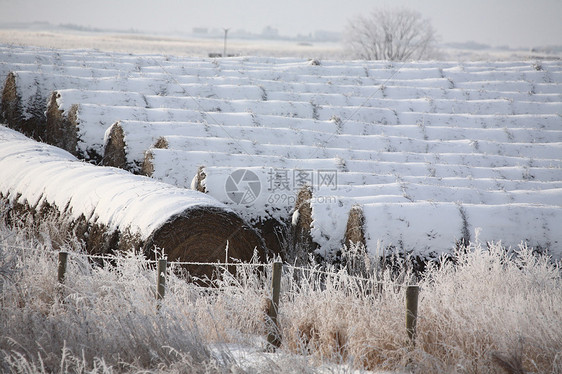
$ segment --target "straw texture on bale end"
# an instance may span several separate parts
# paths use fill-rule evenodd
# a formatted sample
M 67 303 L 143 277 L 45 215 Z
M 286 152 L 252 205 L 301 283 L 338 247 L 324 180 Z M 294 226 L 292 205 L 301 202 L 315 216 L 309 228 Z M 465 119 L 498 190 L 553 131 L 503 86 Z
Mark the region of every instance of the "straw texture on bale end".
M 155 259 L 155 250 L 163 251 L 170 261 L 191 262 L 220 263 L 238 261 L 251 261 L 254 254 L 258 254 L 258 260 L 266 260 L 263 242 L 259 235 L 236 214 L 217 207 L 197 207 L 189 209 L 171 218 L 144 241 L 126 228 L 111 230 L 105 225 L 88 219 L 82 214 L 77 219 L 72 219 L 70 214 L 71 204 L 62 209 L 44 200 L 38 206 L 31 206 L 26 201 L 17 203 L 17 199 L 11 199 L 0 192 L 0 203 L 7 208 L 4 217 L 9 226 L 23 224 L 39 238 L 47 230 L 51 242 L 56 250 L 68 246 L 68 240 L 74 236 L 81 242 L 85 251 L 93 255 L 109 254 L 115 251 L 124 251 L 142 249 L 148 258 Z M 199 265 L 183 265 L 190 275 L 198 277 L 213 276 L 214 267 Z M 19 222 L 25 217 L 25 222 Z
M 172 218 L 162 226 L 153 232 L 143 245 L 144 252 L 150 257 L 154 257 L 153 248 L 163 248 L 170 261 L 207 262 L 220 263 L 236 261 L 250 261 L 256 251 L 259 260 L 265 260 L 265 254 L 263 242 L 259 235 L 235 213 L 216 207 L 197 207 L 185 211 Z M 195 265 L 184 265 L 191 275 L 212 277 L 215 268 L 209 266 Z
M 111 126 L 106 134 L 106 138 L 103 157 L 102 161 L 103 165 L 115 167 L 131 171 L 127 161 L 126 146 L 123 129 L 118 122 Z
M 300 247 L 305 248 L 310 252 L 312 252 L 319 246 L 313 241 L 311 231 L 313 223 L 311 199 L 313 197 L 311 188 L 308 186 L 304 186 L 298 193 L 295 205 L 294 214 L 298 215 L 297 219 L 293 221 L 293 232 L 292 236 L 293 240 L 293 247 Z
M 365 224 L 365 218 L 363 213 L 363 209 L 358 205 L 354 205 L 350 210 L 348 218 L 347 225 L 344 237 L 344 244 L 346 245 L 355 244 L 353 245 L 361 244 L 364 246 L 366 245 L 365 230 L 364 228 Z
M 43 140 L 45 136 L 45 130 L 46 122 L 45 115 L 44 100 L 37 96 L 29 104 L 25 110 L 20 95 L 17 91 L 17 78 L 15 73 L 11 72 L 7 76 L 2 93 L 1 101 L 0 120 L 6 123 L 9 127 L 26 135 L 36 140 Z
M 55 90 L 51 95 L 47 105 L 46 115 L 47 115 L 46 125 L 45 142 L 58 147 L 67 151 L 73 155 L 79 157 L 84 155 L 78 155 L 78 123 L 77 119 L 78 105 L 74 103 L 66 116 L 63 110 L 59 109 L 57 101 L 59 95 Z

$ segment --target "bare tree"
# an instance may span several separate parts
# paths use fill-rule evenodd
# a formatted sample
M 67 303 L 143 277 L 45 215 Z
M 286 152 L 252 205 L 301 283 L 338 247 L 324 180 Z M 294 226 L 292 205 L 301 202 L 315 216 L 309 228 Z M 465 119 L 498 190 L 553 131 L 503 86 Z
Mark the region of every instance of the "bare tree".
M 353 58 L 372 60 L 390 60 L 394 61 L 415 60 L 421 60 L 435 58 L 437 54 L 436 45 L 437 38 L 436 33 L 429 20 L 422 17 L 421 12 L 405 9 L 375 9 L 367 16 L 359 15 L 349 20 L 344 35 L 344 41 L 346 48 Z

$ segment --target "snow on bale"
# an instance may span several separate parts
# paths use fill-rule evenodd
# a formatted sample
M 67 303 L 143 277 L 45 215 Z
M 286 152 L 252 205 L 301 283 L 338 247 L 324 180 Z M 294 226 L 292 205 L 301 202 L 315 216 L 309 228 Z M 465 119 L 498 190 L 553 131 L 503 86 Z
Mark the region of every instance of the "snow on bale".
M 546 206 L 530 204 L 502 204 L 494 205 L 422 201 L 409 203 L 376 203 L 363 205 L 366 227 L 368 228 L 367 248 L 376 248 L 379 242 L 383 248 L 397 248 L 402 253 L 412 253 L 423 258 L 435 257 L 442 253 L 449 253 L 457 245 L 468 240 L 481 243 L 500 242 L 505 246 L 515 248 L 523 242 L 539 251 L 546 251 L 556 259 L 562 259 L 562 232 L 558 228 L 562 218 L 562 209 L 556 205 Z
M 123 101 L 134 107 L 144 108 L 144 103 L 143 95 L 136 93 L 104 91 L 97 91 L 93 92 L 71 89 L 53 91 L 48 101 L 46 115 L 46 127 L 45 142 L 54 145 L 66 150 L 76 156 L 84 159 L 91 160 L 101 163 L 103 156 L 103 144 L 106 127 L 105 123 L 94 117 L 89 116 L 81 110 L 82 103 L 90 101 L 91 97 L 95 96 L 99 106 L 110 112 L 116 94 Z
M 102 253 L 116 249 L 140 248 L 151 257 L 155 247 L 162 248 L 171 261 L 222 262 L 228 257 L 246 261 L 250 260 L 256 249 L 260 257 L 264 255 L 262 240 L 257 233 L 227 206 L 204 194 L 164 184 L 142 176 L 137 176 L 116 168 L 100 167 L 78 161 L 71 154 L 58 148 L 31 140 L 5 127 L 0 127 L 0 195 L 15 209 L 24 210 L 34 216 L 38 223 L 49 212 L 54 212 L 55 219 L 61 222 L 60 226 L 76 231 L 84 241 L 90 253 Z M 210 267 L 191 266 L 187 269 L 195 275 L 210 275 Z

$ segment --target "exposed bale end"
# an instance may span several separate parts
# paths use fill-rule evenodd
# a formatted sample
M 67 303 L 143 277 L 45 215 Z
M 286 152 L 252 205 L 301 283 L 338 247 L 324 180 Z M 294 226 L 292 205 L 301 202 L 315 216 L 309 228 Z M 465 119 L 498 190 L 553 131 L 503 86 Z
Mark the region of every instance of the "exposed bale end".
M 153 161 L 154 157 L 152 152 L 148 149 L 145 153 L 144 159 L 141 168 L 140 174 L 143 175 L 151 177 L 153 175 L 154 171 L 154 166 Z
M 195 176 L 192 181 L 191 185 L 191 189 L 194 190 L 204 193 L 205 193 L 209 192 L 207 190 L 204 182 L 206 177 L 205 168 L 204 166 L 200 166 Z
M 313 221 L 311 201 L 313 196 L 310 186 L 304 186 L 299 192 L 297 196 L 293 217 L 292 226 L 293 224 L 293 247 L 295 248 L 299 247 L 305 249 L 309 252 L 313 252 L 319 246 L 312 240 L 311 230 Z
M 154 172 L 154 166 L 153 162 L 154 156 L 153 152 L 149 148 L 145 153 L 144 159 L 141 167 L 140 174 L 147 176 L 152 176 Z M 159 137 L 151 148 L 154 149 L 167 149 L 168 145 L 167 140 L 163 137 Z
M 251 225 L 260 235 L 263 238 L 266 249 L 267 247 L 268 254 L 279 254 L 283 255 L 283 247 L 285 246 L 287 226 L 285 223 L 273 218 L 260 217 L 256 219 L 252 218 L 249 219 Z M 206 179 L 207 175 L 204 166 L 200 166 L 191 183 L 190 189 L 204 193 L 208 193 L 206 185 Z
M 344 237 L 344 245 L 356 244 L 366 245 L 365 232 L 365 218 L 363 213 L 363 209 L 358 205 L 354 205 L 350 210 L 348 218 L 347 225 Z
M 102 161 L 102 165 L 116 167 L 130 171 L 130 166 L 127 161 L 126 146 L 123 129 L 118 121 L 107 129 L 104 149 L 104 153 Z
M 17 91 L 16 73 L 10 72 L 7 76 L 2 93 L 0 116 L 0 120 L 4 122 L 11 128 L 37 140 L 43 140 L 45 136 L 46 119 L 44 114 L 45 110 L 43 98 L 36 97 L 29 105 L 31 106 L 25 110 L 22 104 L 21 96 Z
M 230 262 L 234 259 L 244 261 L 250 261 L 256 249 L 261 260 L 265 258 L 263 242 L 257 233 L 233 212 L 215 207 L 198 207 L 188 210 L 172 218 L 152 234 L 145 242 L 143 248 L 148 257 L 154 257 L 153 248 L 163 248 L 170 261 L 203 262 Z M 195 265 L 186 265 L 185 267 L 191 275 L 212 277 L 214 268 L 209 266 Z
M 59 107 L 57 100 L 60 96 L 55 90 L 49 99 L 46 112 L 47 118 L 46 125 L 45 142 L 63 149 L 69 152 L 75 156 L 84 156 L 78 154 L 78 123 L 77 119 L 78 105 L 76 104 L 72 105 L 67 115 Z
M 160 149 L 168 149 L 169 144 L 165 137 L 159 137 L 155 143 L 154 142 L 153 148 Z

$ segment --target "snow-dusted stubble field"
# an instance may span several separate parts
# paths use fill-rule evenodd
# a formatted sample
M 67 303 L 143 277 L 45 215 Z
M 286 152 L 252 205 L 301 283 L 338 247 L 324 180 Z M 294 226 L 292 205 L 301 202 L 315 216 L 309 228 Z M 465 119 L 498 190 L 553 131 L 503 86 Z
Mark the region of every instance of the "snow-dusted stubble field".
M 416 344 L 412 347 L 404 325 L 404 286 L 416 281 L 407 271 L 394 275 L 371 259 L 365 268 L 365 258 L 353 258 L 362 263 L 364 271 L 358 279 L 350 269 L 318 274 L 314 268 L 284 267 L 279 308 L 282 344 L 275 354 L 265 352 L 265 299 L 270 297 L 270 271 L 260 272 L 250 265 L 239 265 L 236 276 L 226 274 L 210 289 L 186 282 L 173 264 L 168 268 L 165 298 L 159 303 L 156 298 L 156 269 L 141 255 L 126 252 L 102 263 L 88 260 L 77 241 L 69 239 L 66 249 L 70 252 L 64 284 L 57 284 L 57 254 L 47 233 L 56 230 L 48 219 L 38 227 L 40 240 L 30 238 L 30 228 L 23 216 L 18 229 L 0 226 L 0 367 L 3 372 L 36 373 L 239 372 L 348 372 L 352 369 L 399 372 L 405 369 L 423 373 L 500 373 L 504 367 L 514 372 L 562 373 L 562 278 L 560 266 L 524 247 L 510 253 L 497 244 L 487 248 L 475 243 L 446 261 L 431 266 L 417 282 L 421 288 Z

